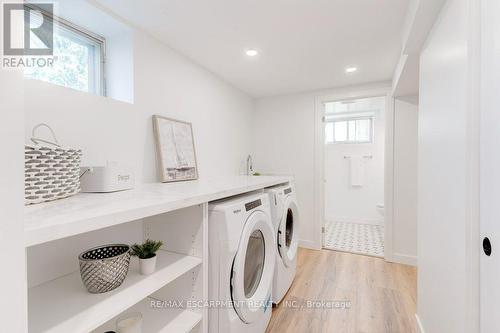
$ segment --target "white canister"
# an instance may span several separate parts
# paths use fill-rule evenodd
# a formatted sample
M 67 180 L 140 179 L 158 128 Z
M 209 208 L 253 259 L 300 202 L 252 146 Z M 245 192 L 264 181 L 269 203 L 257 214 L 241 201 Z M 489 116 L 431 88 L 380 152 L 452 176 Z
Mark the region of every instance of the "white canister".
M 116 329 L 117 333 L 142 333 L 142 314 L 140 313 L 131 313 L 123 316 L 119 318 L 116 322 Z

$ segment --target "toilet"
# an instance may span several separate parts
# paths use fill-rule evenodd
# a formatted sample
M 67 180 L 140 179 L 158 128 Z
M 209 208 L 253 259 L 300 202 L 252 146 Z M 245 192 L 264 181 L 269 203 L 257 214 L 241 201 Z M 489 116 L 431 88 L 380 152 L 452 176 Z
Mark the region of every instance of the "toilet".
M 377 203 L 376 208 L 379 214 L 383 217 L 384 217 L 384 213 L 385 209 L 384 204 L 378 204 Z

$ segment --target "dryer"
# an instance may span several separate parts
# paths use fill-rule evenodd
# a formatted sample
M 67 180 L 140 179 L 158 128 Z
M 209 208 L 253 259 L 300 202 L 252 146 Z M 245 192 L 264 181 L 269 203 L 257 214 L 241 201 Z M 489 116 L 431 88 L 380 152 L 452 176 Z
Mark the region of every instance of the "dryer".
M 275 263 L 275 241 L 273 225 L 271 221 L 269 199 L 268 195 L 262 193 L 242 196 L 209 204 L 209 333 L 264 333 L 270 320 L 272 308 L 271 297 Z
M 293 183 L 268 188 L 264 191 L 269 195 L 271 210 L 271 214 L 274 228 L 276 243 L 275 253 L 276 261 L 275 273 L 273 279 L 273 290 L 272 299 L 273 303 L 278 304 L 283 298 L 291 286 L 296 274 L 296 267 L 299 238 L 299 209 L 297 203 L 295 192 L 295 187 Z

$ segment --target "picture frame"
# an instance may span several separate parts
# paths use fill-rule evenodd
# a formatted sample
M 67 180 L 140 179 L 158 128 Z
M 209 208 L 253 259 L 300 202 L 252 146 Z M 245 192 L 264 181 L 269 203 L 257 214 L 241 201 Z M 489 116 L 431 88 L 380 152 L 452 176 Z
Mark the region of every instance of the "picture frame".
M 194 140 L 194 136 L 191 123 L 158 115 L 153 115 L 153 122 L 158 160 L 159 164 L 161 181 L 165 183 L 183 181 L 194 180 L 198 179 L 198 173 L 197 160 Z

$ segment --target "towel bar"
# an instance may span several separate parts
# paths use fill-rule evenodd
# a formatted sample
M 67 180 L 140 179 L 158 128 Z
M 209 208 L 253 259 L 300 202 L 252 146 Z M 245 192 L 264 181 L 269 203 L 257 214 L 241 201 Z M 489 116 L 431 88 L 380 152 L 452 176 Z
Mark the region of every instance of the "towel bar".
M 374 157 L 371 155 L 367 155 L 363 156 L 363 158 L 371 159 Z M 344 160 L 345 159 L 351 158 L 351 156 L 344 156 Z

